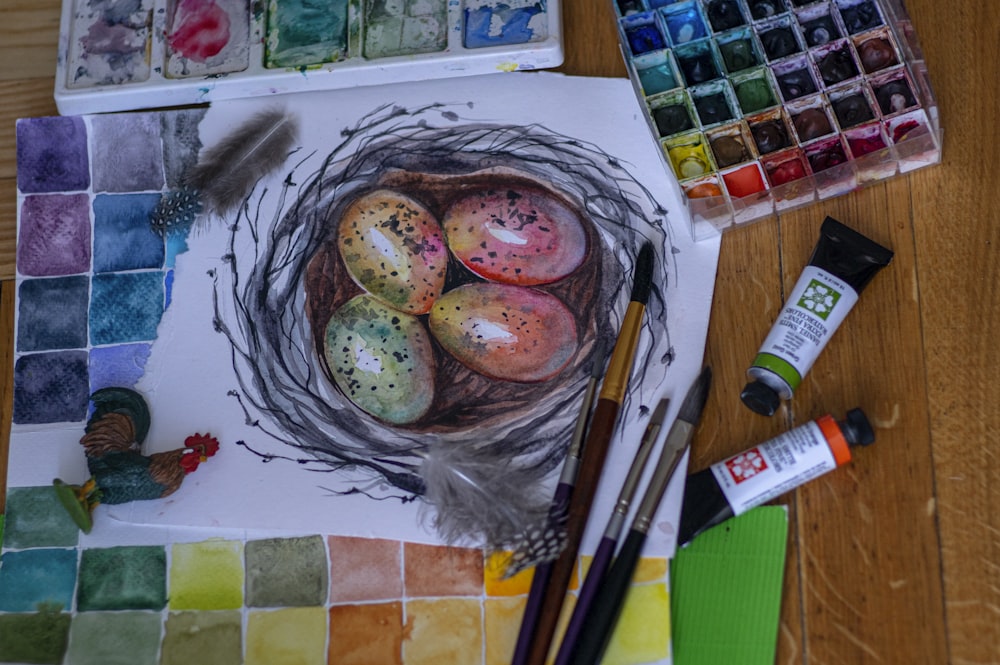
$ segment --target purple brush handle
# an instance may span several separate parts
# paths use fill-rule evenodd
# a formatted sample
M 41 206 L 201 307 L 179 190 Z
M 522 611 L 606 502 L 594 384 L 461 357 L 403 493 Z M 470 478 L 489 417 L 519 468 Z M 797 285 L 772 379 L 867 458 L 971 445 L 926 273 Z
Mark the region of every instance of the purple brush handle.
M 567 665 L 570 661 L 574 646 L 578 639 L 582 627 L 595 597 L 610 567 L 617 543 L 616 539 L 604 536 L 600 542 L 594 555 L 586 577 L 580 591 L 577 603 L 572 614 L 553 665 Z
M 552 562 L 536 565 L 512 661 L 512 665 L 525 665 L 527 662 L 543 603 L 552 573 Z M 574 488 L 573 484 L 561 482 L 557 485 L 549 513 L 549 528 L 561 528 L 559 522 L 565 519 L 567 508 Z

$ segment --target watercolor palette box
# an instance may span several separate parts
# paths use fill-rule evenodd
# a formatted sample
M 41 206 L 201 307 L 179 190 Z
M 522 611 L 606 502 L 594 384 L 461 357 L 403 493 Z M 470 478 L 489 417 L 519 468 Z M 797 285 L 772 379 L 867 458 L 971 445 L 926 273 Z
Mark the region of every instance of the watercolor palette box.
M 109 3 L 96 0 L 65 0 L 62 10 L 55 93 L 58 110 L 65 115 L 164 107 L 293 92 L 556 67 L 563 59 L 559 0 L 331 0 L 320 4 L 299 0 L 138 0 L 128 3 Z
M 782 211 L 812 203 L 939 161 L 941 137 L 937 108 L 916 36 L 901 0 L 615 0 L 620 40 L 629 73 L 666 166 L 675 177 L 688 209 L 694 236 L 700 238 L 740 226 Z

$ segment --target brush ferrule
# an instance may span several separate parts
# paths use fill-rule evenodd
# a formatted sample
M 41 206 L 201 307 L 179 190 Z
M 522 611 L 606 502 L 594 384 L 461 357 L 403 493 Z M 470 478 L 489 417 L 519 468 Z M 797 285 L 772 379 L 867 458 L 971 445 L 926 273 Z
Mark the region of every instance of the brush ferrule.
M 630 301 L 621 329 L 614 347 L 599 398 L 612 400 L 618 404 L 622 403 L 632 367 L 642 325 L 645 306 L 637 301 Z

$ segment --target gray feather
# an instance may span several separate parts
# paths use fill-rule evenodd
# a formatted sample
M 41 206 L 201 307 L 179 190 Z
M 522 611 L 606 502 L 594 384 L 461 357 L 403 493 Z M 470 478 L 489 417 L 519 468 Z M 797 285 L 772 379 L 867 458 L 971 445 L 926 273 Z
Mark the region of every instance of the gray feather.
M 473 445 L 450 445 L 440 444 L 432 446 L 421 464 L 420 473 L 426 488 L 424 498 L 433 509 L 433 525 L 446 541 L 457 543 L 472 534 L 479 536 L 488 550 L 497 551 L 510 544 L 532 524 L 536 523 L 546 514 L 547 502 L 540 489 L 524 483 L 523 475 L 503 460 L 490 455 Z
M 297 139 L 298 129 L 297 119 L 281 109 L 270 109 L 259 113 L 225 137 L 216 145 L 204 151 L 198 163 L 187 175 L 185 185 L 198 193 L 206 212 L 223 217 L 242 204 L 258 181 L 278 168 L 285 162 Z

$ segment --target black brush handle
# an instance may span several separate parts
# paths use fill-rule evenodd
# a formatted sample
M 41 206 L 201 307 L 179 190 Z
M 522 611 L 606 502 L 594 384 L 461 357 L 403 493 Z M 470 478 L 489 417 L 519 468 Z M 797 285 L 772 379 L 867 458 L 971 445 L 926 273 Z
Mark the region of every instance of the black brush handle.
M 569 662 L 573 665 L 595 665 L 600 662 L 615 628 L 634 575 L 635 569 L 646 539 L 646 533 L 632 529 L 629 532 L 602 585 L 580 630 L 580 636 Z

